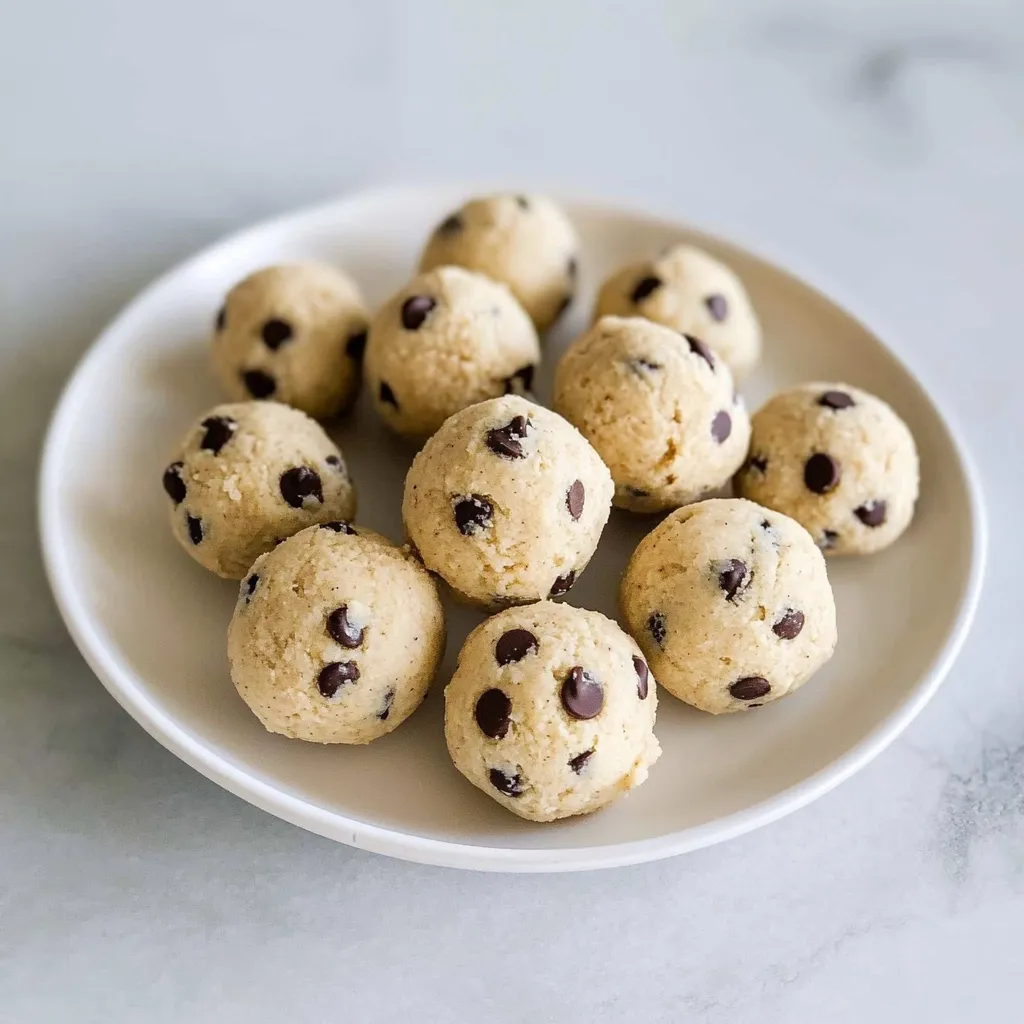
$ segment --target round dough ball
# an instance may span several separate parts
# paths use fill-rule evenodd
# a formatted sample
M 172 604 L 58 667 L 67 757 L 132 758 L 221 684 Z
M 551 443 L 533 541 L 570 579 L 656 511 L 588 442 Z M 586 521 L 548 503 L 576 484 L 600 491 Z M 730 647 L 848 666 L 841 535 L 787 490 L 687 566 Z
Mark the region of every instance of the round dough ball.
M 916 445 L 908 427 L 886 403 L 864 391 L 841 383 L 807 383 L 777 394 L 752 417 L 751 453 L 735 480 L 737 493 L 794 517 L 810 532 L 826 555 L 873 553 L 889 545 L 904 532 L 912 518 L 919 487 L 919 466 Z
M 571 223 L 562 209 L 550 199 L 538 195 L 506 194 L 472 199 L 441 222 L 430 237 L 420 259 L 419 270 L 424 271 L 443 265 L 459 265 L 506 284 L 530 316 L 539 331 L 544 331 L 553 324 L 569 305 L 575 293 L 578 264 L 579 240 Z
M 518 396 L 507 396 L 474 405 L 454 415 L 430 438 L 415 459 L 405 481 L 403 516 L 406 530 L 427 568 L 440 575 L 460 598 L 489 609 L 566 593 L 590 560 L 610 512 L 613 485 L 610 474 L 595 451 L 573 426 L 555 413 Z
M 621 585 L 620 600 L 626 626 L 639 643 L 661 685 L 683 701 L 714 714 L 757 708 L 798 689 L 832 656 L 837 637 L 834 601 L 823 558 L 806 531 L 793 519 L 740 499 L 711 499 L 677 510 L 645 537 L 632 556 Z
M 614 622 L 599 613 L 543 601 L 525 608 L 506 610 L 485 621 L 470 634 L 460 652 L 457 669 L 445 692 L 445 735 L 453 763 L 468 780 L 517 815 L 537 822 L 593 812 L 644 782 L 661 751 L 653 731 L 657 701 L 655 683 L 635 643 Z
M 417 276 L 382 306 L 372 321 L 366 355 L 366 376 L 376 407 L 387 425 L 405 436 L 427 436 L 435 432 L 449 415 L 482 400 L 529 389 L 541 354 L 537 335 L 529 317 L 504 285 L 458 267 L 441 267 Z
M 736 376 L 746 375 L 759 361 L 761 349 L 761 329 L 752 305 L 740 280 L 732 270 L 703 251 L 688 245 L 676 245 L 655 259 L 631 263 L 612 274 L 599 289 L 594 316 L 595 320 L 606 315 L 641 316 L 699 338 L 728 364 Z
M 434 581 L 413 556 L 367 528 L 335 523 L 306 528 L 257 560 L 242 583 L 227 639 L 232 679 L 241 697 L 269 731 L 312 742 L 365 744 L 393 730 L 419 706 L 437 670 L 446 644 L 443 611 Z
M 185 550 L 200 564 L 225 578 L 242 579 L 256 558 L 286 538 L 313 523 L 352 519 L 356 509 L 356 494 L 341 453 L 319 425 L 303 413 L 276 402 L 247 402 L 216 406 L 192 425 L 164 473 L 163 486 L 172 504 L 170 516 L 173 533 Z
M 212 364 L 227 394 L 235 400 L 270 398 L 295 407 L 318 419 L 326 419 L 344 412 L 354 403 L 360 385 L 362 356 L 366 341 L 368 313 L 356 284 L 348 275 L 330 266 L 313 263 L 299 263 L 267 267 L 250 275 L 232 288 L 218 314 L 212 344 Z
M 566 351 L 556 370 L 554 408 L 574 424 L 593 445 L 610 470 L 616 485 L 614 503 L 619 507 L 646 512 L 675 508 L 727 483 L 746 457 L 750 433 L 749 415 L 735 390 L 729 368 L 698 340 L 639 317 L 623 318 L 604 317 Z

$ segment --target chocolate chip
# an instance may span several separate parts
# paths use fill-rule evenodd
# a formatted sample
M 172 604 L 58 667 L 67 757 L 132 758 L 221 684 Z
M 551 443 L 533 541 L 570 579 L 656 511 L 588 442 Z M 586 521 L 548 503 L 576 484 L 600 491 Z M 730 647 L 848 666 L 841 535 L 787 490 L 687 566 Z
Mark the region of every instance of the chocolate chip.
M 514 417 L 510 422 L 501 427 L 488 430 L 486 437 L 486 442 L 489 449 L 498 456 L 509 459 L 518 459 L 526 457 L 520 440 L 526 437 L 529 424 L 525 416 L 520 415 Z
M 440 223 L 436 229 L 436 233 L 443 235 L 451 235 L 456 233 L 462 229 L 463 223 L 460 215 L 456 212 L 449 215 Z
M 197 546 L 203 541 L 204 533 L 202 522 L 199 517 L 188 515 L 186 520 L 189 536 L 192 543 Z
M 217 312 L 215 320 L 215 328 L 217 332 L 223 331 L 226 325 L 226 309 L 223 305 Z
M 262 339 L 268 348 L 275 351 L 283 344 L 292 338 L 293 331 L 291 325 L 285 321 L 278 319 L 270 319 L 264 323 L 261 332 Z
M 475 719 L 481 731 L 491 739 L 501 739 L 505 737 L 510 725 L 510 716 L 512 705 L 510 698 L 501 690 L 496 688 L 491 688 L 483 693 L 478 699 L 475 706 Z
M 566 500 L 566 505 L 570 515 L 574 521 L 578 521 L 583 513 L 585 502 L 585 488 L 581 480 L 576 479 L 567 491 Z
M 202 423 L 205 433 L 200 442 L 200 448 L 216 455 L 231 438 L 237 427 L 236 421 L 229 417 L 216 416 L 205 419 Z
M 505 394 L 528 392 L 532 389 L 532 385 L 535 371 L 535 365 L 528 365 L 519 369 L 510 377 L 505 379 Z
M 254 593 L 259 581 L 259 577 L 258 574 L 252 574 L 245 580 L 245 603 L 249 604 L 251 597 Z
M 386 382 L 382 381 L 379 387 L 379 398 L 380 402 L 391 405 L 395 410 L 399 410 L 399 403 L 391 387 Z
M 365 628 L 356 626 L 349 618 L 349 610 L 347 605 L 341 605 L 329 614 L 326 621 L 326 628 L 328 633 L 338 644 L 349 649 L 357 649 L 362 645 L 365 634 Z
M 725 297 L 720 294 L 714 294 L 704 298 L 705 305 L 713 319 L 719 322 L 724 321 L 728 314 L 728 303 Z
M 384 701 L 381 709 L 376 716 L 379 720 L 384 721 L 388 719 L 396 694 L 396 690 L 392 687 L 387 690 L 384 696 Z
M 500 666 L 505 666 L 512 663 L 518 662 L 528 655 L 538 650 L 538 641 L 536 635 L 524 628 L 516 628 L 505 632 L 495 644 L 495 659 Z
M 839 482 L 841 474 L 841 468 L 838 462 L 828 454 L 822 453 L 815 453 L 806 461 L 804 469 L 804 479 L 806 487 L 813 492 L 819 494 L 827 493 L 836 487 Z
M 549 592 L 549 597 L 555 597 L 563 595 L 571 589 L 576 580 L 576 574 L 575 570 L 570 570 L 569 572 L 556 578 Z
M 341 521 L 330 521 L 318 524 L 321 528 L 330 530 L 336 533 L 351 535 L 357 535 L 357 532 L 349 523 Z
M 528 210 L 530 206 L 529 200 L 526 196 L 522 195 L 517 195 L 515 198 L 517 205 L 523 210 Z
M 839 538 L 838 532 L 828 529 L 824 529 L 816 542 L 819 549 L 825 551 L 834 548 Z
M 281 475 L 279 485 L 281 494 L 287 504 L 294 508 L 302 508 L 307 498 L 312 498 L 321 504 L 324 500 L 320 476 L 313 470 L 304 466 L 290 468 Z
M 431 296 L 417 295 L 406 299 L 401 308 L 401 321 L 404 328 L 411 331 L 419 329 L 435 306 L 436 302 Z
M 335 454 L 331 454 L 325 457 L 325 463 L 332 468 L 341 468 L 342 462 L 340 455 Z
M 573 300 L 574 295 L 570 293 L 563 298 L 556 312 L 555 317 L 556 319 L 562 316 L 570 306 Z
M 346 352 L 349 357 L 356 361 L 361 361 L 364 355 L 368 337 L 367 330 L 363 328 L 349 336 L 346 345 Z
M 729 690 L 730 694 L 738 700 L 749 701 L 755 700 L 768 694 L 771 688 L 769 682 L 762 677 L 751 676 L 742 678 L 730 685 Z
M 688 334 L 683 334 L 692 352 L 696 354 L 705 361 L 714 372 L 715 369 L 715 362 L 714 357 L 710 349 L 700 340 Z
M 578 775 L 582 774 L 589 760 L 593 756 L 594 750 L 587 750 L 569 759 L 568 765 L 573 772 Z
M 632 661 L 637 677 L 637 692 L 640 700 L 644 700 L 648 696 L 649 688 L 649 669 L 646 663 L 639 657 L 633 656 Z
M 818 400 L 818 405 L 835 410 L 840 410 L 853 407 L 855 402 L 851 395 L 845 392 L 836 390 L 830 390 L 823 393 Z
M 256 399 L 265 399 L 271 396 L 276 390 L 276 383 L 273 377 L 261 370 L 250 370 L 242 373 L 242 380 L 248 392 Z
M 512 797 L 519 797 L 524 791 L 524 784 L 521 774 L 509 775 L 499 769 L 493 768 L 489 772 L 489 780 L 493 787 L 505 795 Z
M 647 621 L 647 628 L 656 644 L 663 649 L 667 633 L 666 626 L 666 620 L 664 614 L 660 612 L 652 612 Z
M 163 488 L 173 502 L 176 508 L 185 498 L 187 493 L 187 487 L 181 475 L 185 463 L 179 461 L 171 464 L 165 469 L 162 479 Z
M 578 278 L 578 261 L 576 256 L 570 256 L 567 262 L 566 271 L 569 278 L 574 281 Z
M 800 633 L 805 623 L 805 617 L 804 612 L 789 608 L 783 614 L 772 626 L 772 630 L 780 639 L 789 640 L 795 639 Z
M 561 688 L 561 702 L 567 713 L 577 720 L 588 720 L 598 716 L 603 706 L 603 689 L 597 678 L 581 666 L 574 666 L 569 672 Z
M 711 433 L 716 442 L 720 444 L 725 442 L 731 434 L 732 428 L 732 420 L 730 414 L 723 409 L 715 415 L 711 425 Z
M 750 455 L 744 465 L 744 471 L 755 470 L 763 475 L 768 467 L 768 460 L 765 456 L 759 455 Z
M 638 281 L 631 294 L 631 299 L 634 304 L 639 303 L 661 287 L 663 282 L 656 276 L 648 275 Z
M 643 498 L 650 496 L 650 492 L 647 490 L 627 485 L 626 490 L 628 493 L 636 497 Z
M 647 374 L 662 369 L 662 365 L 644 357 L 638 357 L 625 361 L 630 370 L 642 378 Z
M 454 503 L 454 518 L 460 533 L 466 536 L 470 536 L 482 529 L 487 529 L 493 526 L 493 505 L 486 497 L 476 494 L 457 498 Z
M 349 683 L 357 681 L 360 677 L 360 672 L 357 664 L 351 661 L 330 663 L 324 666 L 318 676 L 317 684 L 319 692 L 326 698 L 334 697 L 343 686 Z
M 863 524 L 875 529 L 886 521 L 887 507 L 885 500 L 875 499 L 855 508 L 854 513 Z
M 734 602 L 738 595 L 749 583 L 750 578 L 747 565 L 743 561 L 734 558 L 715 564 L 720 589 L 725 593 L 727 601 Z

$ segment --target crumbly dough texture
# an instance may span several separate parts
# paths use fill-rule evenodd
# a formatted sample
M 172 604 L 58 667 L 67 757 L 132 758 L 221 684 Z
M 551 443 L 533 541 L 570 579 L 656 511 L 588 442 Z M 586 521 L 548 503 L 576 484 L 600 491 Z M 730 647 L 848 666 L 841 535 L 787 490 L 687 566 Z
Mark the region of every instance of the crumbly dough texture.
M 843 383 L 811 382 L 777 394 L 752 417 L 751 454 L 734 480 L 737 493 L 794 517 L 809 531 L 826 555 L 867 554 L 884 549 L 903 533 L 912 519 L 919 488 L 919 464 L 916 444 L 908 428 L 888 404 L 867 392 Z
M 682 332 L 698 337 L 726 362 L 739 378 L 748 374 L 759 361 L 761 350 L 761 329 L 748 295 L 738 276 L 728 267 L 701 250 L 688 245 L 676 245 L 654 259 L 628 264 L 615 272 L 602 284 L 597 297 L 594 320 L 607 315 L 642 316 Z
M 805 683 L 831 657 L 837 640 L 835 605 L 823 557 L 805 530 L 793 519 L 741 499 L 711 499 L 677 510 L 645 537 L 632 556 L 621 585 L 620 602 L 626 626 L 641 647 L 660 685 L 682 700 L 702 710 L 717 714 L 755 708 L 789 694 Z
M 539 195 L 501 194 L 472 199 L 444 219 L 432 233 L 420 258 L 419 270 L 424 271 L 443 265 L 458 265 L 505 283 L 530 316 L 539 331 L 545 331 L 565 311 L 574 296 L 578 269 L 579 240 L 570 221 L 562 209 L 550 199 Z
M 750 434 L 749 418 L 726 364 L 700 342 L 641 317 L 604 317 L 568 349 L 557 367 L 553 406 L 582 432 L 609 467 L 616 486 L 614 503 L 620 507 L 645 512 L 674 508 L 696 499 L 728 482 L 745 458 Z
M 469 407 L 448 419 L 417 455 L 406 478 L 403 505 L 404 526 L 427 568 L 439 574 L 463 600 L 488 608 L 533 601 L 566 592 L 590 560 L 609 515 L 613 488 L 610 473 L 590 444 L 572 425 L 555 413 L 518 396 L 505 396 Z
M 429 436 L 451 415 L 474 403 L 507 393 L 528 391 L 541 356 L 539 342 L 531 320 L 505 285 L 459 267 L 441 267 L 418 275 L 380 308 L 371 324 L 365 362 L 367 380 L 376 408 L 388 426 L 406 436 Z
M 271 398 L 297 408 L 320 420 L 346 412 L 357 396 L 361 378 L 361 362 L 369 316 L 358 287 L 348 275 L 326 264 L 296 263 L 268 267 L 250 275 L 230 290 L 216 320 L 212 343 L 212 365 L 228 395 L 234 400 Z
M 661 751 L 653 731 L 657 701 L 654 678 L 643 663 L 639 648 L 613 621 L 596 612 L 543 601 L 527 607 L 506 610 L 482 623 L 471 633 L 460 652 L 457 669 L 445 692 L 445 735 L 454 764 L 469 781 L 517 815 L 537 822 L 592 812 L 643 783 Z M 567 710 L 562 690 L 574 670 L 587 672 L 586 686 L 600 686 L 600 710 L 583 721 Z
M 445 644 L 444 615 L 434 581 L 411 554 L 362 526 L 339 529 L 315 525 L 300 532 L 258 559 L 242 583 L 228 634 L 228 650 L 232 680 L 242 698 L 269 731 L 312 742 L 365 744 L 395 729 L 420 705 L 441 661 Z
M 241 579 L 256 558 L 282 540 L 313 523 L 353 518 L 356 508 L 356 494 L 340 451 L 316 422 L 301 412 L 276 402 L 247 402 L 217 405 L 191 426 L 165 472 L 162 484 L 169 499 L 171 528 L 180 545 L 199 563 L 224 578 Z

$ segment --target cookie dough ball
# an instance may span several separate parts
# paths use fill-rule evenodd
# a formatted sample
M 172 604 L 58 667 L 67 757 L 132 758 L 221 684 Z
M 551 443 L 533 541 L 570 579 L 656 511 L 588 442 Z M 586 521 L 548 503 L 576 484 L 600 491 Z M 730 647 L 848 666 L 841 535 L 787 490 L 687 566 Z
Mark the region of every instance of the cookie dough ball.
M 473 199 L 444 219 L 433 232 L 420 259 L 420 270 L 425 271 L 441 265 L 459 265 L 506 284 L 530 316 L 540 332 L 550 327 L 570 303 L 575 292 L 578 264 L 579 241 L 571 223 L 562 209 L 551 200 L 540 195 L 493 195 Z
M 284 539 L 313 523 L 352 519 L 356 509 L 356 494 L 340 451 L 316 422 L 297 410 L 276 402 L 220 404 L 193 424 L 163 475 L 163 487 L 171 503 L 171 526 L 176 539 L 196 561 L 224 578 L 241 579 L 257 557 Z
M 251 275 L 232 288 L 217 316 L 212 345 L 213 367 L 231 399 L 271 399 L 296 407 L 317 419 L 327 419 L 346 411 L 356 399 L 361 377 L 361 360 L 366 341 L 368 313 L 355 282 L 341 271 L 323 264 L 299 263 L 268 267 Z
M 242 698 L 269 731 L 312 742 L 365 744 L 395 729 L 419 706 L 438 668 L 445 646 L 444 618 L 435 582 L 412 555 L 364 527 L 335 522 L 307 528 L 259 558 L 243 581 L 227 637 L 232 680 Z
M 445 692 L 445 735 L 454 764 L 469 781 L 519 816 L 538 822 L 593 812 L 644 782 L 661 751 L 653 730 L 657 702 L 655 682 L 635 643 L 612 621 L 599 613 L 544 601 L 525 608 L 505 610 L 475 628 L 460 652 L 457 669 Z
M 759 707 L 798 689 L 832 656 L 837 637 L 834 600 L 822 555 L 807 532 L 796 521 L 751 502 L 735 499 L 712 499 L 677 510 L 652 531 L 637 547 L 621 583 L 620 601 L 627 628 L 638 641 L 660 684 L 675 696 L 699 709 L 717 714 Z
M 688 245 L 679 245 L 669 249 L 656 259 L 629 264 L 612 274 L 599 289 L 594 320 L 606 315 L 641 316 L 699 338 L 728 364 L 737 377 L 747 374 L 758 362 L 761 350 L 761 329 L 742 282 L 731 269 L 701 250 Z
M 700 341 L 639 317 L 625 318 L 606 316 L 567 350 L 556 370 L 554 408 L 574 424 L 593 445 L 613 474 L 616 506 L 641 512 L 675 508 L 727 483 L 746 457 L 750 431 L 749 417 L 734 388 L 730 369 Z
M 489 609 L 566 593 L 589 562 L 609 515 L 613 484 L 608 470 L 585 438 L 561 416 L 518 396 L 508 396 L 473 405 L 449 418 L 416 457 L 406 478 L 403 505 L 404 526 L 427 568 L 441 576 L 462 599 Z
M 366 355 L 367 380 L 379 413 L 391 428 L 406 436 L 427 436 L 435 432 L 450 415 L 472 404 L 507 393 L 529 390 L 540 355 L 538 337 L 529 317 L 504 285 L 458 267 L 441 267 L 419 275 L 383 305 L 372 321 Z
M 735 480 L 736 492 L 793 517 L 807 529 L 826 554 L 865 554 L 881 550 L 899 537 L 911 522 L 919 486 L 919 465 L 915 442 L 907 426 L 885 402 L 862 390 L 840 383 L 807 383 L 776 395 L 752 417 L 751 453 Z

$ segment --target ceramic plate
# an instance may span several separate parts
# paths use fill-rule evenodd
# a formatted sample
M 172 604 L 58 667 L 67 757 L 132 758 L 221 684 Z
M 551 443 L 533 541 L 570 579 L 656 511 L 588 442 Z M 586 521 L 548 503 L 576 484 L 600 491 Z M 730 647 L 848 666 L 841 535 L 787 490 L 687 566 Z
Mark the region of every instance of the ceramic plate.
M 54 416 L 44 454 L 40 490 L 42 540 L 50 581 L 68 627 L 87 661 L 117 700 L 163 745 L 228 790 L 290 822 L 353 846 L 427 863 L 508 871 L 576 870 L 652 860 L 711 844 L 772 821 L 818 797 L 863 766 L 902 731 L 934 693 L 964 638 L 979 590 L 985 541 L 980 496 L 965 453 L 949 423 L 912 373 L 877 335 L 813 287 L 745 249 L 674 223 L 607 205 L 565 200 L 582 239 L 581 292 L 569 315 L 548 338 L 537 398 L 548 402 L 553 366 L 566 343 L 586 326 L 596 283 L 615 266 L 681 240 L 692 240 L 731 264 L 745 281 L 765 327 L 765 361 L 743 390 L 752 409 L 780 387 L 806 379 L 845 380 L 883 396 L 905 418 L 920 443 L 923 486 L 918 515 L 908 533 L 892 549 L 868 559 L 829 561 L 841 633 L 836 655 L 820 675 L 798 693 L 752 714 L 711 717 L 662 694 L 656 729 L 665 753 L 644 786 L 599 814 L 542 826 L 520 821 L 463 780 L 447 759 L 442 734 L 442 690 L 464 636 L 481 617 L 466 609 L 450 608 L 448 655 L 424 707 L 395 732 L 365 748 L 320 747 L 267 734 L 239 699 L 229 679 L 224 640 L 237 586 L 209 575 L 180 551 L 171 537 L 160 476 L 171 450 L 193 417 L 222 399 L 208 367 L 208 333 L 225 290 L 241 277 L 267 263 L 306 257 L 334 263 L 353 273 L 375 305 L 404 282 L 432 225 L 474 190 L 453 187 L 377 190 L 266 223 L 221 242 L 168 273 L 134 300 L 98 339 L 71 379 Z M 366 401 L 335 431 L 360 491 L 360 521 L 400 541 L 400 490 L 413 450 L 384 432 Z M 614 513 L 592 563 L 570 595 L 571 602 L 616 616 L 615 589 L 630 552 L 657 520 Z

